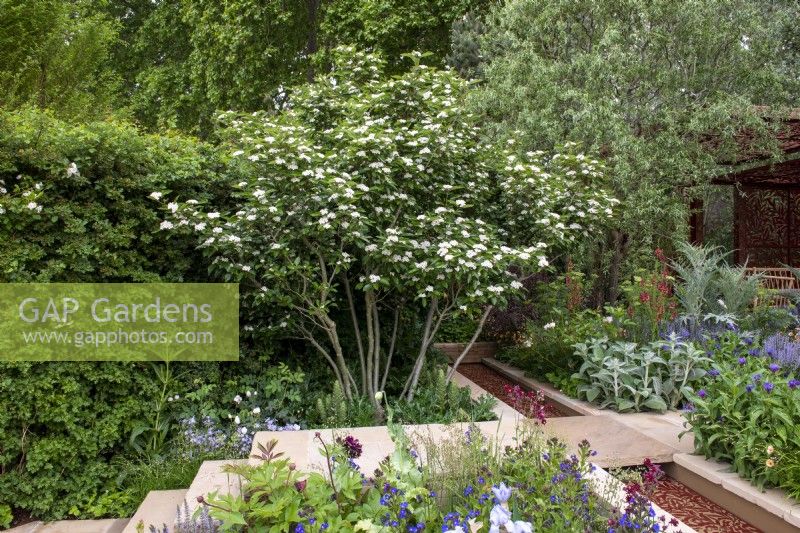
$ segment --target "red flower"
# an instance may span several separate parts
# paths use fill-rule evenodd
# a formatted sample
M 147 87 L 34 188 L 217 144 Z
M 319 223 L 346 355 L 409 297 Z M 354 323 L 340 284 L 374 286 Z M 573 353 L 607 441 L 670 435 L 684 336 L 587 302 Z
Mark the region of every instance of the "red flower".
M 641 292 L 639 296 L 639 299 L 641 303 L 646 303 L 650 301 L 650 294 L 645 292 Z

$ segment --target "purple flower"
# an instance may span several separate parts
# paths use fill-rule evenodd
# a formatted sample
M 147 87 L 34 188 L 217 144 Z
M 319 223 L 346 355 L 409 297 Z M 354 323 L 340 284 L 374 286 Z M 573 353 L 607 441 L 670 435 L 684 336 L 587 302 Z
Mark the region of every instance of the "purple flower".
M 779 371 L 780 370 L 780 366 L 777 364 L 773 363 L 769 365 L 769 369 L 774 373 Z
M 742 365 L 746 364 L 746 358 L 744 357 L 740 357 L 738 360 L 739 364 Z
M 789 388 L 793 390 L 800 386 L 800 381 L 799 381 L 795 379 L 791 379 L 788 383 Z
M 762 353 L 773 359 L 782 366 L 795 369 L 800 368 L 800 342 L 796 342 L 789 336 L 782 333 L 777 333 L 767 338 L 764 342 L 764 347 Z
M 769 393 L 770 392 L 773 390 L 774 386 L 771 382 L 767 381 L 766 380 L 763 384 L 763 387 L 765 391 Z
M 350 458 L 355 459 L 360 457 L 362 453 L 362 446 L 360 442 L 354 437 L 351 435 L 347 435 L 344 439 L 340 439 L 339 442 L 345 449 L 346 452 Z
M 749 393 L 753 391 L 754 390 L 754 386 L 752 384 L 748 384 L 746 387 L 746 391 Z
M 762 374 L 758 373 L 752 375 L 752 380 L 756 382 L 760 381 L 762 378 Z
M 720 372 L 718 369 L 714 368 L 713 368 L 709 370 L 708 373 L 710 376 L 715 377 L 719 376 Z
M 702 399 L 704 399 L 707 395 L 705 389 L 700 389 L 698 392 L 698 396 Z

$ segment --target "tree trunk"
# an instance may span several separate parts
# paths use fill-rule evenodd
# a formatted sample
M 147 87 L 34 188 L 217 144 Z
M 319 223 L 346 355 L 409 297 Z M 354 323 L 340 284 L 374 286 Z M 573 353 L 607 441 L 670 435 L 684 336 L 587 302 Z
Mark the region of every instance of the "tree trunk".
M 392 335 L 385 365 L 383 376 L 381 380 L 379 390 L 381 391 L 385 390 L 386 383 L 391 365 L 393 354 L 395 350 L 400 314 L 400 306 L 398 305 L 395 309 L 394 323 L 393 328 Z
M 435 311 L 438 306 L 438 298 L 433 297 L 431 301 L 426 319 L 418 355 L 411 373 L 408 378 L 405 385 L 401 396 L 406 395 L 409 401 L 413 400 L 414 390 L 418 382 L 420 372 L 423 366 L 426 353 L 433 336 L 432 329 Z
M 366 390 L 367 386 L 366 365 L 365 356 L 359 323 L 356 312 L 355 303 L 349 281 L 346 275 L 342 275 L 343 284 L 348 303 L 351 319 L 353 325 L 354 335 L 359 356 L 361 375 L 361 386 L 362 390 Z
M 613 254 L 611 264 L 609 270 L 609 277 L 607 297 L 607 301 L 614 303 L 619 295 L 619 283 L 621 266 L 623 261 L 627 254 L 629 243 L 628 235 L 620 230 L 612 230 L 613 240 Z
M 493 308 L 493 306 L 489 305 L 484 312 L 471 339 L 465 348 L 452 365 L 450 370 L 447 375 L 446 382 L 449 383 L 463 359 L 464 359 L 475 343 L 480 335 L 487 319 Z
M 315 75 L 314 69 L 311 60 L 311 56 L 317 52 L 318 48 L 318 13 L 321 0 L 306 0 L 306 5 L 308 17 L 308 27 L 309 31 L 307 39 L 306 49 L 306 53 L 308 61 L 306 75 L 308 83 L 313 82 Z
M 351 374 L 344 358 L 343 350 L 338 335 L 336 323 L 326 313 L 322 313 L 317 317 L 325 324 L 326 333 L 333 348 L 336 362 L 346 386 L 344 392 L 348 399 L 352 399 L 359 394 L 357 385 Z

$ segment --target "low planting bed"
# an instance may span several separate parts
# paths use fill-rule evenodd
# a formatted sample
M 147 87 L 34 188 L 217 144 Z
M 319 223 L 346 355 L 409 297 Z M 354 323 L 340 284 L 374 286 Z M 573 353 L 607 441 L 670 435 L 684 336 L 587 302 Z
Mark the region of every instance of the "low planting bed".
M 731 464 L 711 460 L 676 449 L 672 461 L 662 465 L 667 476 L 659 485 L 651 499 L 700 531 L 715 530 L 710 524 L 722 524 L 726 531 L 796 531 L 800 524 L 800 507 L 783 491 L 776 489 L 762 489 L 739 476 Z M 538 392 L 560 409 L 573 415 L 596 416 L 611 416 L 632 425 L 642 425 L 637 416 L 613 413 L 599 409 L 587 402 L 571 398 L 550 385 L 525 376 L 523 371 L 503 362 L 488 358 L 482 361 L 485 366 L 494 370 L 511 382 L 527 390 Z M 751 387 L 749 399 L 758 401 L 759 392 L 763 396 L 767 392 L 763 389 L 758 391 Z M 664 427 L 673 424 L 675 416 L 669 416 L 669 422 L 665 417 Z M 676 447 L 680 430 L 676 429 L 674 433 Z M 644 434 L 649 434 L 647 427 L 639 427 Z M 694 437 L 690 431 L 683 439 Z M 687 413 L 690 417 L 697 415 L 695 411 Z M 746 384 L 742 384 L 742 389 L 747 390 Z M 653 413 L 650 418 L 661 416 Z M 709 392 L 705 391 L 707 400 Z
M 642 489 L 631 490 L 591 463 L 593 453 L 588 442 L 582 443 L 573 455 L 561 441 L 550 437 L 531 421 L 524 420 L 512 426 L 488 422 L 450 426 L 394 426 L 318 432 L 306 431 L 283 435 L 257 433 L 254 448 L 256 460 L 223 468 L 219 475 L 229 477 L 230 494 L 201 494 L 198 514 L 209 530 L 242 531 L 248 528 L 291 532 L 332 531 L 609 531 L 693 531 L 648 501 L 649 482 L 659 468 L 649 463 L 644 473 Z

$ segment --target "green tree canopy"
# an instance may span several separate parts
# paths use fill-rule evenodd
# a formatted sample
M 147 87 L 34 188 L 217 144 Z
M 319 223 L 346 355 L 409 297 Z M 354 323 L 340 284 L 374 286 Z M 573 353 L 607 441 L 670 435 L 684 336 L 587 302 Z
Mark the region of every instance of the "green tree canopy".
M 685 188 L 704 183 L 719 170 L 718 162 L 731 160 L 740 148 L 734 137 L 747 129 L 763 147 L 775 149 L 769 125 L 754 109 L 753 105 L 790 105 L 792 80 L 785 70 L 785 38 L 778 23 L 785 20 L 763 9 L 761 3 L 745 0 L 697 0 L 689 3 L 670 0 L 511 0 L 491 11 L 482 41 L 485 81 L 473 97 L 473 105 L 491 121 L 497 134 L 515 137 L 523 149 L 548 148 L 569 139 L 608 155 L 615 192 L 624 202 L 617 231 L 598 247 L 594 266 L 600 274 L 610 270 L 605 297 L 613 297 L 624 255 L 633 259 L 626 264 L 634 266 L 636 257 L 651 253 L 656 245 L 666 245 L 685 228 L 686 208 Z
M 376 56 L 337 48 L 333 72 L 292 92 L 290 104 L 279 113 L 224 114 L 234 152 L 246 169 L 234 195 L 238 202 L 234 212 L 192 199 L 166 204 L 173 214 L 160 227 L 195 234 L 224 278 L 240 281 L 266 309 L 279 308 L 287 313 L 280 326 L 307 341 L 330 366 L 347 397 L 361 394 L 371 398 L 384 388 L 393 357 L 399 312 L 407 308 L 425 319 L 422 334 L 409 353 L 397 353 L 393 361 L 415 361 L 403 391 L 412 398 L 427 352 L 443 319 L 452 314 L 485 314 L 486 306 L 503 304 L 522 287 L 518 278 L 545 268 L 552 257 L 584 237 L 611 216 L 614 203 L 602 187 L 602 164 L 567 147 L 566 151 L 549 156 L 537 151 L 518 157 L 481 140 L 474 118 L 462 108 L 468 84 L 449 71 L 439 71 L 417 63 L 400 77 L 386 76 L 386 64 Z M 346 350 L 341 335 L 352 330 L 356 349 Z M 359 379 L 351 373 L 353 352 L 358 354 Z
M 119 103 L 117 96 L 121 80 L 111 63 L 111 50 L 117 41 L 118 25 L 116 21 L 102 13 L 93 11 L 92 2 L 85 0 L 64 1 L 58 0 L 0 0 L 0 76 L 0 106 L 8 108 L 28 104 L 49 108 L 65 118 L 88 120 L 110 114 Z
M 285 98 L 284 88 L 313 78 L 315 70 L 327 70 L 331 63 L 328 51 L 341 44 L 349 44 L 394 58 L 415 49 L 431 51 L 430 64 L 441 65 L 448 50 L 450 24 L 470 10 L 482 9 L 487 0 L 429 1 L 388 0 L 367 2 L 350 0 L 306 0 L 298 2 L 251 0 L 165 0 L 158 2 L 130 0 L 123 7 L 113 1 L 102 10 L 120 23 L 120 42 L 114 52 L 137 118 L 148 127 L 174 127 L 206 135 L 213 130 L 212 118 L 216 110 L 252 111 L 270 109 Z M 399 60 L 392 68 L 396 72 L 404 68 Z

